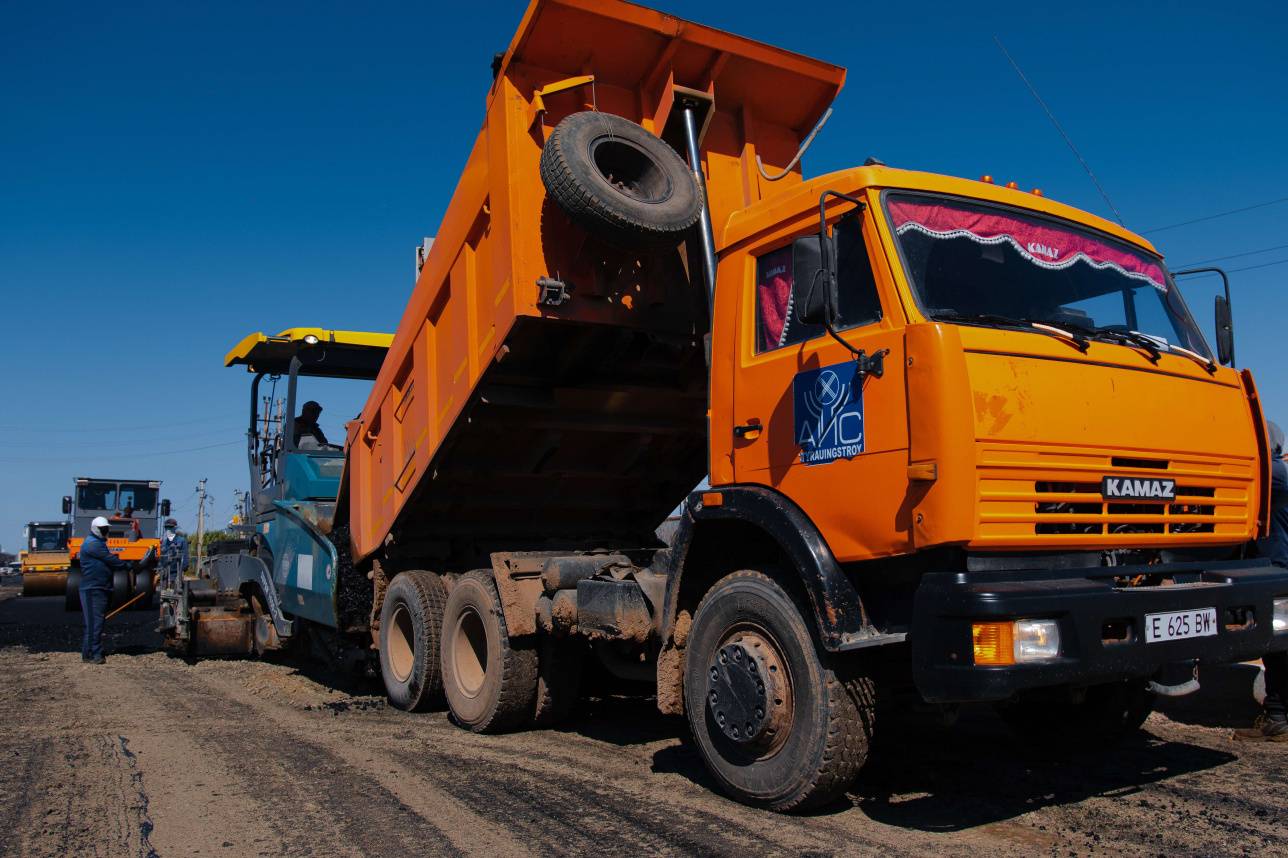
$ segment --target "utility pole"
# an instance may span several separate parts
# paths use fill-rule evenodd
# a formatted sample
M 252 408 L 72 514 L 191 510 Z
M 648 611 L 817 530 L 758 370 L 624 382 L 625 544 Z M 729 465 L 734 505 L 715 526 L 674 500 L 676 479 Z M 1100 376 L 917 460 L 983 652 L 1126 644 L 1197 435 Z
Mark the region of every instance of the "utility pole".
M 197 489 L 198 499 L 197 547 L 196 562 L 196 570 L 200 570 L 203 551 L 203 546 L 205 523 L 205 506 L 207 498 L 206 488 L 207 478 L 202 478 L 199 482 Z

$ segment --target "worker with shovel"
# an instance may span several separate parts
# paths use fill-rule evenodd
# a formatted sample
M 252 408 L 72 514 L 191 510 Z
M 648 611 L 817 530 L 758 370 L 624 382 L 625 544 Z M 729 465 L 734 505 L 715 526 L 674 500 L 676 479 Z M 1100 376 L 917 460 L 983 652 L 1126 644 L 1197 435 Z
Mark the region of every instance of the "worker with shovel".
M 82 647 L 82 661 L 95 664 L 103 664 L 105 660 L 102 643 L 103 626 L 115 571 L 127 568 L 127 564 L 110 550 L 107 543 L 109 524 L 107 517 L 97 516 L 91 523 L 91 532 L 81 546 L 79 557 L 81 572 L 79 592 L 84 621 L 84 631 Z

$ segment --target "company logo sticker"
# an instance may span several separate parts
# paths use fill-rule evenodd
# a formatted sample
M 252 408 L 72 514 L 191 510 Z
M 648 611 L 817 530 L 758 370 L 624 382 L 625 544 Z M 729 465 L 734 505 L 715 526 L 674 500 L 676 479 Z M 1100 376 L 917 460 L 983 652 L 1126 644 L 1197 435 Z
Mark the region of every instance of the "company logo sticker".
M 794 421 L 795 440 L 800 449 L 800 461 L 806 465 L 824 464 L 843 458 L 848 459 L 863 453 L 865 444 L 862 387 L 856 381 L 856 362 L 847 362 L 796 374 L 793 381 Z

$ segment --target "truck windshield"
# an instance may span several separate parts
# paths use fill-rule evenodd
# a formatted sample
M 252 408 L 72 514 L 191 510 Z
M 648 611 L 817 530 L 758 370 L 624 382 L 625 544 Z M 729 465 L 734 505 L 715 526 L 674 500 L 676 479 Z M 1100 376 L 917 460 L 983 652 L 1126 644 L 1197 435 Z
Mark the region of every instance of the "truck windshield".
M 1007 207 L 974 204 L 954 199 L 925 195 L 889 194 L 885 203 L 910 282 L 925 315 L 930 319 L 991 326 L 1026 326 L 1036 322 L 1062 328 L 1082 336 L 1149 348 L 1179 346 L 1210 359 L 1211 354 L 1176 287 L 1157 257 L 1070 223 L 1031 216 Z
M 60 526 L 57 527 L 41 527 L 35 528 L 31 538 L 30 550 L 37 551 L 55 551 L 64 549 L 66 545 L 65 529 Z
M 115 511 L 117 507 L 117 486 L 113 483 L 88 483 L 77 487 L 77 511 Z
M 146 517 L 150 515 L 156 510 L 158 490 L 147 485 L 124 483 L 120 485 L 119 502 L 120 508 L 132 507 L 136 517 Z

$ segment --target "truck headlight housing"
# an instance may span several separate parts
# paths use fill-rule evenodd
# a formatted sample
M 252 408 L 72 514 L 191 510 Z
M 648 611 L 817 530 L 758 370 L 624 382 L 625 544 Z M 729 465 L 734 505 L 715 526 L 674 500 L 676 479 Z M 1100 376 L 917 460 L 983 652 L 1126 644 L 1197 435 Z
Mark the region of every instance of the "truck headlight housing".
M 1288 597 L 1280 597 L 1273 600 L 1272 624 L 1273 632 L 1277 634 L 1288 633 Z
M 974 664 L 988 666 L 1025 664 L 1047 661 L 1060 657 L 1060 633 L 1057 621 L 1046 619 L 972 623 L 972 639 Z

